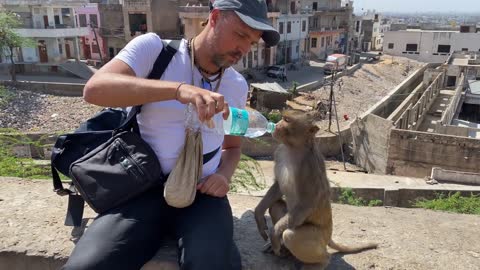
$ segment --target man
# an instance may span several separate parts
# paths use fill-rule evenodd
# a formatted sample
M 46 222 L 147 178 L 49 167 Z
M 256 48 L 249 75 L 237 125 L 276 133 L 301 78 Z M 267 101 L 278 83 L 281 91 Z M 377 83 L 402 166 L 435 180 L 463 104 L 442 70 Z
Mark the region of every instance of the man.
M 204 30 L 191 41 L 183 40 L 177 52 L 160 80 L 145 80 L 163 46 L 160 37 L 151 33 L 135 38 L 112 60 L 98 71 L 87 83 L 84 90 L 84 100 L 101 106 L 124 107 L 143 104 L 141 113 L 137 117 L 142 138 L 152 146 L 165 173 L 169 173 L 173 168 L 183 146 L 185 134 L 185 107 L 190 103 L 195 105 L 200 121 L 208 120 L 226 116 L 227 104 L 237 107 L 245 107 L 248 86 L 244 78 L 231 67 L 241 59 L 261 37 L 268 46 L 275 46 L 279 39 L 279 33 L 271 26 L 267 16 L 266 3 L 262 0 L 216 0 Z M 138 269 L 154 255 L 162 243 L 161 239 L 168 233 L 179 239 L 179 262 L 181 269 L 215 270 L 241 269 L 240 255 L 233 243 L 233 225 L 231 209 L 226 195 L 229 189 L 230 180 L 240 158 L 240 138 L 221 134 L 202 125 L 203 149 L 205 155 L 223 144 L 223 149 L 204 165 L 202 178 L 197 187 L 197 195 L 193 204 L 185 208 L 174 208 L 167 205 L 163 197 L 163 188 L 151 190 L 113 210 L 98 216 L 80 239 L 63 269 Z M 217 92 L 210 90 L 218 88 Z

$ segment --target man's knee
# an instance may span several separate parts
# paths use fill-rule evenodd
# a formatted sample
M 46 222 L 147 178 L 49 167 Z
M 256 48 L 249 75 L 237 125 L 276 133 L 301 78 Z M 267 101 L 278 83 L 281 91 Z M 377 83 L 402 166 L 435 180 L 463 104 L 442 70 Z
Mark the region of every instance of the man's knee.
M 208 242 L 201 241 L 201 239 L 196 239 L 188 245 L 184 245 L 180 241 L 181 253 L 180 263 L 182 270 L 201 270 L 205 269 L 218 270 L 241 270 L 241 261 L 240 254 L 237 247 L 233 242 L 233 239 L 227 237 L 215 238 L 215 237 Z M 199 243 L 204 242 L 204 245 Z
M 232 244 L 231 252 L 230 249 L 221 248 L 203 248 L 186 252 L 183 254 L 181 262 L 181 270 L 202 270 L 206 269 L 217 270 L 241 270 L 241 260 L 240 255 L 237 248 Z

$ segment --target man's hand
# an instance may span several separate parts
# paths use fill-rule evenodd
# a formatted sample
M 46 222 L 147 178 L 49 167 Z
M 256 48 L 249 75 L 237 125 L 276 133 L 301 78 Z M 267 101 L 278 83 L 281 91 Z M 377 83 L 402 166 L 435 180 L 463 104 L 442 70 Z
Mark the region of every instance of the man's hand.
M 176 99 L 183 104 L 187 104 L 190 103 L 194 104 L 197 109 L 199 120 L 202 122 L 210 120 L 214 115 L 220 112 L 223 112 L 223 116 L 225 117 L 226 110 L 228 110 L 228 106 L 224 100 L 224 96 L 223 95 L 194 86 L 186 84 L 182 84 L 178 89 L 176 93 Z
M 216 173 L 211 175 L 205 180 L 197 185 L 197 190 L 201 192 L 202 193 L 210 195 L 216 197 L 225 197 L 229 190 L 229 183 L 227 178 L 220 174 Z

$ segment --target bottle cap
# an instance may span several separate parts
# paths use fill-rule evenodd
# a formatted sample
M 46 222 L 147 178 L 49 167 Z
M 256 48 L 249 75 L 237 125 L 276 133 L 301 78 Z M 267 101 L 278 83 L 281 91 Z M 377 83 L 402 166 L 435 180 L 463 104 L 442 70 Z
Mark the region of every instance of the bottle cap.
M 273 132 L 275 129 L 275 124 L 272 122 L 268 122 L 267 127 L 267 132 L 272 133 L 273 133 Z

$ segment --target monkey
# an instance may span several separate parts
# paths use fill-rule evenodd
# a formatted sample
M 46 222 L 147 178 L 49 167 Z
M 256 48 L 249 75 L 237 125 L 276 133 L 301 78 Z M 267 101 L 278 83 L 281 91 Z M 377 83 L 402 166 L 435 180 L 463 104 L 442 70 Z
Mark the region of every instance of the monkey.
M 319 129 L 315 124 L 314 115 L 292 110 L 283 111 L 282 120 L 278 122 L 272 135 L 280 143 L 274 154 L 274 183 L 270 188 L 254 210 L 255 220 L 260 234 L 265 241 L 269 240 L 269 246 L 275 255 L 286 256 L 285 252 L 289 252 L 307 267 L 311 265 L 324 269 L 329 263 L 330 255 L 327 251 L 327 246 L 344 253 L 352 253 L 364 250 L 377 248 L 377 244 L 371 243 L 356 247 L 349 247 L 335 243 L 332 239 L 332 230 L 333 224 L 330 198 L 331 192 L 330 185 L 326 173 L 325 162 L 318 145 L 314 142 L 315 135 Z M 274 226 L 269 230 L 266 223 L 265 214 L 268 208 Z

